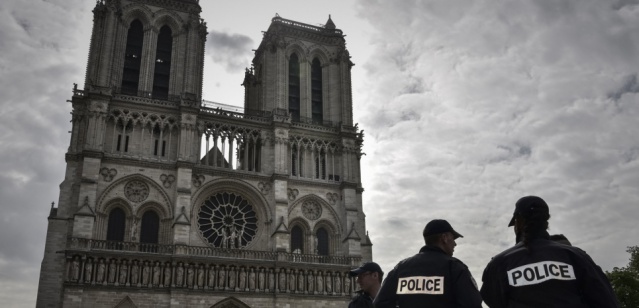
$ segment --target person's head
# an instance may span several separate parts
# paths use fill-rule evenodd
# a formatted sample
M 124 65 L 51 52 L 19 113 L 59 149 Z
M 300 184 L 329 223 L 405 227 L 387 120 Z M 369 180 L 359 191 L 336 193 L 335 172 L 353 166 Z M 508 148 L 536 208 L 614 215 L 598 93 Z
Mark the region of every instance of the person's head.
M 547 203 L 542 198 L 535 196 L 527 196 L 520 199 L 516 202 L 515 210 L 508 226 L 514 226 L 514 231 L 516 235 L 516 241 L 519 242 L 523 240 L 526 246 L 533 237 L 537 236 L 548 229 L 548 221 L 550 218 L 549 209 Z
M 383 280 L 384 273 L 381 268 L 377 263 L 373 262 L 365 262 L 359 268 L 354 269 L 349 272 L 350 276 L 357 278 L 357 282 L 360 286 L 361 290 L 369 294 L 370 296 L 375 297 L 377 292 L 378 291 Z
M 425 227 L 423 232 L 423 236 L 427 246 L 433 246 L 441 248 L 444 252 L 450 256 L 453 255 L 456 244 L 455 240 L 458 238 L 463 236 L 454 230 L 450 224 L 446 220 L 438 219 L 434 219 L 429 222 Z
M 549 239 L 558 243 L 570 246 L 572 246 L 571 242 L 562 234 L 553 234 L 555 235 L 551 235 Z

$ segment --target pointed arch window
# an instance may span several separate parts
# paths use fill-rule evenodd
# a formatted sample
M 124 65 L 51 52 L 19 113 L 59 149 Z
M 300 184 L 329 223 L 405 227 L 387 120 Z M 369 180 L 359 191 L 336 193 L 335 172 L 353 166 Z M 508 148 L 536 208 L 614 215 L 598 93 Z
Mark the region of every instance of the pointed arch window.
M 326 179 L 326 151 L 322 149 L 322 150 L 316 152 L 315 161 L 315 175 L 316 179 Z
M 291 251 L 294 253 L 303 254 L 304 250 L 303 245 L 304 247 L 303 230 L 298 226 L 294 226 L 291 230 Z
M 289 59 L 289 99 L 289 112 L 291 115 L 293 121 L 298 121 L 299 123 L 300 117 L 300 67 L 299 60 L 296 54 L 292 53 Z
M 312 104 L 311 108 L 312 114 L 312 119 L 313 123 L 323 124 L 323 108 L 322 85 L 322 69 L 321 64 L 318 58 L 315 58 L 312 63 L 311 70 L 311 98 Z
M 293 145 L 291 148 L 291 175 L 295 176 L 298 175 L 298 149 L 297 145 Z
M 171 28 L 166 25 L 160 29 L 158 37 L 155 61 L 155 66 L 153 88 L 152 96 L 156 99 L 168 100 L 170 75 L 172 52 L 173 37 Z
M 141 220 L 140 241 L 142 243 L 158 244 L 159 234 L 159 217 L 157 213 L 151 210 L 144 212 Z
M 329 238 L 328 233 L 326 229 L 322 227 L 318 229 L 316 234 L 317 240 L 317 250 L 318 255 L 322 255 L 327 256 L 329 255 Z
M 136 19 L 131 24 L 128 30 L 125 54 L 123 73 L 121 87 L 121 92 L 124 94 L 133 95 L 137 95 L 138 93 L 143 42 L 144 32 L 142 23 Z
M 115 208 L 110 211 L 108 218 L 107 232 L 107 236 L 106 241 L 116 241 L 120 242 L 124 241 L 125 228 L 125 224 L 126 216 L 124 212 L 121 208 Z

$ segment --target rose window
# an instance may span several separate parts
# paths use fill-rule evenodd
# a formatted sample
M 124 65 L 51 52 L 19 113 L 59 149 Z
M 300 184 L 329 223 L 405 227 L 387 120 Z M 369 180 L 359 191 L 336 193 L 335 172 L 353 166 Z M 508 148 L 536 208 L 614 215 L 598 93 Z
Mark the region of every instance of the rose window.
M 147 184 L 141 181 L 137 180 L 132 180 L 125 185 L 124 190 L 125 195 L 130 201 L 135 202 L 140 202 L 146 200 L 149 194 L 149 188 Z
M 302 205 L 302 212 L 304 216 L 310 220 L 314 220 L 318 219 L 321 215 L 322 214 L 322 210 L 320 205 L 312 201 L 305 201 Z
M 257 232 L 257 217 L 252 205 L 245 199 L 242 196 L 231 193 L 223 192 L 211 196 L 203 202 L 198 213 L 198 222 L 200 233 L 212 246 L 220 248 L 242 248 L 247 246 L 254 238 Z

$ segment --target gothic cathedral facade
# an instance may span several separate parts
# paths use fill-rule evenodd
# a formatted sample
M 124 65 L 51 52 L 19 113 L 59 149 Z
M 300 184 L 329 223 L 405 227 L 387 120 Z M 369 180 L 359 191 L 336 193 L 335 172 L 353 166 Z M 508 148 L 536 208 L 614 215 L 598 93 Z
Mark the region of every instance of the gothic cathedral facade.
M 203 71 L 207 25 L 200 17 L 201 8 L 197 0 L 98 0 L 95 9 L 86 77 L 83 88 L 74 87 L 72 100 L 72 127 L 70 144 L 66 156 L 66 171 L 57 208 L 51 208 L 36 307 L 344 307 L 357 286 L 347 271 L 372 258 L 372 244 L 366 233 L 360 174 L 360 162 L 363 134 L 352 120 L 351 62 L 342 33 L 330 19 L 321 27 L 274 17 L 243 80 L 245 103 L 241 112 L 202 102 Z

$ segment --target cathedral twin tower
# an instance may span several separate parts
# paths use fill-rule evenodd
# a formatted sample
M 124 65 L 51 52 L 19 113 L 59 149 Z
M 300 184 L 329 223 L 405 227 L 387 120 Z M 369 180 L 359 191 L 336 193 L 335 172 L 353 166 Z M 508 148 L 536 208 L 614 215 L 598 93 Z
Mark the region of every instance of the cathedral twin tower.
M 37 307 L 317 307 L 345 305 L 355 287 L 348 270 L 372 258 L 371 243 L 366 233 L 360 174 L 362 134 L 352 120 L 351 71 L 352 66 L 342 33 L 329 18 L 323 28 L 275 17 L 268 28 L 243 81 L 245 100 L 242 113 L 202 104 L 204 51 L 207 32 L 197 0 L 98 0 L 96 7 L 84 89 L 74 88 L 72 100 L 72 127 L 70 145 L 65 157 L 67 165 L 57 208 L 51 208 L 37 300 Z

